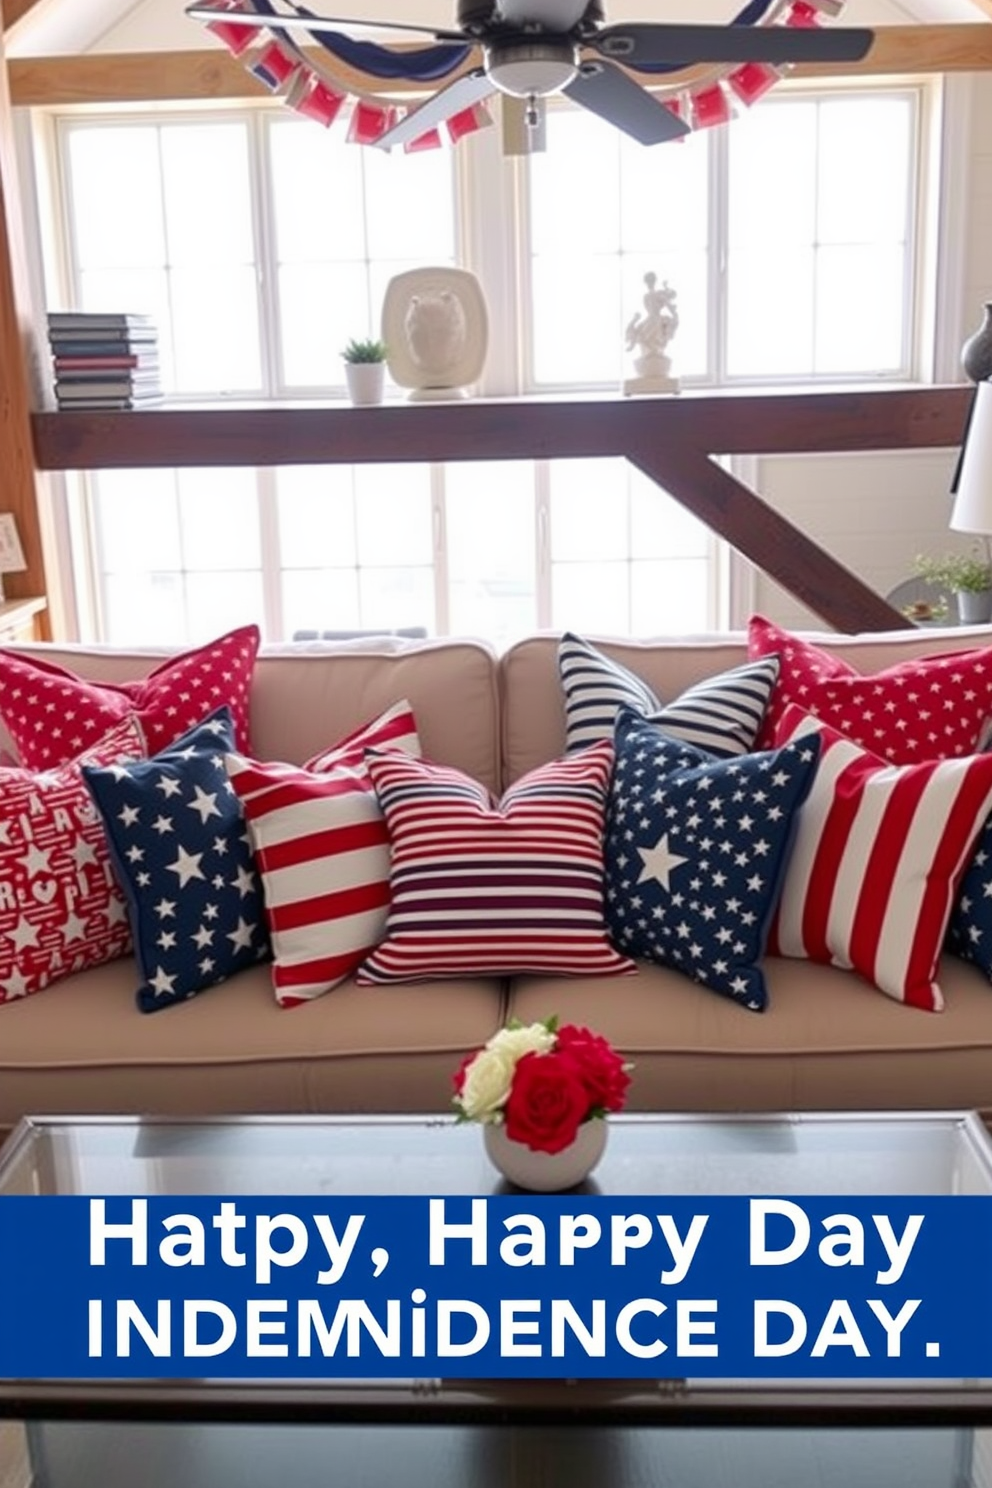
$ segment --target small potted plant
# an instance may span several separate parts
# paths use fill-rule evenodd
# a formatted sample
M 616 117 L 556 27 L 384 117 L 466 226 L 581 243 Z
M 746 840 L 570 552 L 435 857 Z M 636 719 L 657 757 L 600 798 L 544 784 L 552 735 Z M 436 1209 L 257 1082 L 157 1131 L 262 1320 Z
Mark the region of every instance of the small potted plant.
M 342 354 L 349 397 L 354 405 L 366 405 L 382 403 L 383 398 L 385 365 L 388 353 L 385 343 L 374 339 L 351 339 Z
M 963 624 L 983 624 L 992 619 L 992 565 L 987 554 L 976 544 L 970 553 L 954 553 L 935 558 L 924 555 L 918 556 L 914 565 L 915 571 L 936 589 L 953 591 L 957 599 L 959 620 Z

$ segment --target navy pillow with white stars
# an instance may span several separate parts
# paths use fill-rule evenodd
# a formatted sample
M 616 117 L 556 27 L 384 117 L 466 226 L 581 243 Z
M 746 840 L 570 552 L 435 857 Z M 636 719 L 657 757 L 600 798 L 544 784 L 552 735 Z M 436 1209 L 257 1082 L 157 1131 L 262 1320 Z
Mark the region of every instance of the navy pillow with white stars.
M 976 965 L 988 978 L 992 979 L 992 818 L 989 818 L 977 839 L 973 855 L 962 880 L 947 929 L 945 948 L 958 958 Z
M 767 1007 L 767 988 L 760 964 L 793 838 L 793 821 L 813 782 L 820 752 L 820 739 L 814 734 L 775 750 L 721 760 L 674 738 L 625 707 L 619 714 L 615 731 L 616 759 L 605 834 L 606 921 L 613 941 L 625 954 L 671 967 L 756 1012 Z
M 106 829 L 113 865 L 128 902 L 136 958 L 143 981 L 136 994 L 139 1009 L 149 1013 L 185 1000 L 270 954 L 260 884 L 240 803 L 227 777 L 223 756 L 235 747 L 232 713 L 224 706 L 153 758 L 107 767 L 83 767 L 83 774 Z

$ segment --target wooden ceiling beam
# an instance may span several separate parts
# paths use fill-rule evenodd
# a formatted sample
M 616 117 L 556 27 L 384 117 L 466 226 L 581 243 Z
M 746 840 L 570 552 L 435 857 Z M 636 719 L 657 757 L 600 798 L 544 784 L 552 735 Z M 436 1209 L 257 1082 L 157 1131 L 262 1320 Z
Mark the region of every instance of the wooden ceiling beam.
M 240 61 L 217 47 L 209 50 L 13 59 L 9 63 L 11 98 L 15 106 L 56 107 L 83 104 L 250 99 L 271 96 Z M 854 77 L 992 70 L 992 24 L 969 24 L 879 28 L 868 58 L 858 64 L 826 67 L 801 66 L 794 69 L 795 77 Z M 368 76 L 335 62 L 332 71 L 344 86 L 360 92 L 380 91 L 392 96 L 423 90 L 423 86 L 392 80 L 378 87 Z M 670 78 L 671 82 L 692 81 L 690 70 Z M 313 56 L 327 64 L 326 53 L 318 51 Z M 6 6 L 26 0 L 2 0 Z
M 45 0 L 0 0 L 0 15 L 4 32 L 8 31 Z

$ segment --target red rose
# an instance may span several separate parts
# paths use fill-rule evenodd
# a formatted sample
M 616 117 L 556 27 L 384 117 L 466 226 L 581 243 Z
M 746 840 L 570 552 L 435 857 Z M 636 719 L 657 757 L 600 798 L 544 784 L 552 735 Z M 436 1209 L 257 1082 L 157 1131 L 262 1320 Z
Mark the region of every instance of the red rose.
M 567 1055 L 554 1052 L 545 1054 L 527 1053 L 518 1062 L 505 1108 L 506 1136 L 535 1150 L 551 1153 L 560 1152 L 574 1141 L 579 1126 L 589 1112 L 589 1097 L 575 1062 Z
M 478 1051 L 473 1051 L 464 1058 L 460 1066 L 454 1073 L 452 1077 L 452 1083 L 456 1095 L 461 1095 L 469 1066 L 472 1064 L 477 1056 Z
M 622 1110 L 630 1080 L 624 1069 L 624 1061 L 603 1037 L 584 1027 L 564 1024 L 557 1032 L 557 1051 L 569 1056 L 577 1068 L 588 1094 L 590 1108 L 614 1112 Z

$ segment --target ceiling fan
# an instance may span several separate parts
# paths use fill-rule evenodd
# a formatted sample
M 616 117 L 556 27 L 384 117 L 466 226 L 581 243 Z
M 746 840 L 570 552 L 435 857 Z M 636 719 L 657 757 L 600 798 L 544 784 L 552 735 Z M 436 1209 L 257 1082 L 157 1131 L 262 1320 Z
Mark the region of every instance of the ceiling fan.
M 375 140 L 383 148 L 408 144 L 497 91 L 526 100 L 528 122 L 537 122 L 537 101 L 558 91 L 645 145 L 659 143 L 685 135 L 689 124 L 630 73 L 659 76 L 699 64 L 765 64 L 776 68 L 802 62 L 826 63 L 855 62 L 866 56 L 874 34 L 864 28 L 820 28 L 810 6 L 811 24 L 778 24 L 775 18 L 783 12 L 774 0 L 752 0 L 729 25 L 636 22 L 605 25 L 600 0 L 457 0 L 456 26 L 448 28 L 318 15 L 291 0 L 288 10 L 277 10 L 271 0 L 219 0 L 187 6 L 186 14 L 195 19 L 263 28 L 290 41 L 301 33 L 368 75 L 434 82 L 459 73 Z M 420 48 L 393 48 L 341 34 L 338 27 L 430 34 L 435 44 Z

